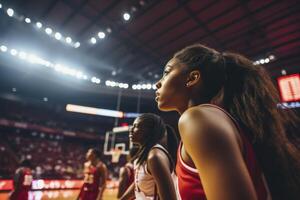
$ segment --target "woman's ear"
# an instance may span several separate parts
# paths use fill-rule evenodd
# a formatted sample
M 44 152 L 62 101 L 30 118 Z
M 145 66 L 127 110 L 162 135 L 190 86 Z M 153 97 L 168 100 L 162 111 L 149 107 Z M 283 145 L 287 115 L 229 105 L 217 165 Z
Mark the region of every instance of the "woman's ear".
M 187 80 L 186 87 L 190 87 L 196 85 L 200 80 L 200 71 L 198 70 L 194 70 L 190 72 L 187 78 Z

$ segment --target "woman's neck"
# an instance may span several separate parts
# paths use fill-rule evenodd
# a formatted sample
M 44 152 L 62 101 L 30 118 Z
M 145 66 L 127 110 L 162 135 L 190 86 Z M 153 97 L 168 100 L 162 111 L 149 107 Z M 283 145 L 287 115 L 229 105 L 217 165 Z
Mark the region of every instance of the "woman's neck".
M 188 103 L 177 110 L 180 115 L 182 114 L 188 109 L 192 107 L 194 107 L 198 105 L 210 103 L 210 101 L 209 100 L 205 100 L 198 98 L 192 98 L 187 102 Z

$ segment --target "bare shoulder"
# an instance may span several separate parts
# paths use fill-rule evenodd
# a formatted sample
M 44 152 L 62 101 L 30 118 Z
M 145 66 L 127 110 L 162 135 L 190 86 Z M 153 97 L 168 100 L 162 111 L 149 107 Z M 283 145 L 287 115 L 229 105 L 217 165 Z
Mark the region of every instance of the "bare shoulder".
M 149 153 L 147 158 L 147 162 L 151 164 L 152 162 L 152 164 L 162 162 L 166 159 L 168 159 L 167 155 L 161 150 L 158 148 L 155 148 L 151 149 Z
M 198 150 L 205 150 L 207 147 L 207 151 L 208 150 L 213 147 L 219 146 L 225 144 L 233 143 L 237 142 L 237 129 L 232 120 L 221 110 L 211 106 L 195 106 L 185 111 L 181 116 L 179 120 L 179 131 L 185 146 L 188 150 L 194 147 L 199 147 Z M 201 149 L 200 149 L 199 145 L 201 145 Z M 191 146 L 191 148 L 188 147 Z
M 193 122 L 201 123 L 204 119 L 206 123 L 209 122 L 209 125 L 216 125 L 221 123 L 217 123 L 217 120 L 228 121 L 230 121 L 230 119 L 224 112 L 217 108 L 210 106 L 195 106 L 186 110 L 181 116 L 179 120 L 179 126 L 182 125 L 183 125 L 189 122 Z
M 119 176 L 125 178 L 123 177 L 127 177 L 127 174 L 126 167 L 124 166 L 120 168 L 120 171 Z

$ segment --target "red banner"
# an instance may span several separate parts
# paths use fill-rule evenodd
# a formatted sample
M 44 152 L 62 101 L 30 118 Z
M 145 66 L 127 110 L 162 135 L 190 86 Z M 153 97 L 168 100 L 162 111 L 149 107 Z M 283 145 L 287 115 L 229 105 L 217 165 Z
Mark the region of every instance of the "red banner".
M 83 181 L 81 180 L 44 180 L 40 179 L 38 180 L 33 180 L 32 185 L 32 190 L 39 190 L 66 189 L 80 189 L 83 183 Z M 7 190 L 12 190 L 13 188 L 13 181 L 11 180 L 0 180 L 0 191 Z M 118 182 L 116 181 L 107 181 L 107 185 L 106 188 L 108 189 L 112 189 L 118 187 Z
M 280 92 L 282 102 L 299 101 L 300 99 L 300 74 L 292 74 L 294 75 L 283 76 L 278 78 L 278 84 Z

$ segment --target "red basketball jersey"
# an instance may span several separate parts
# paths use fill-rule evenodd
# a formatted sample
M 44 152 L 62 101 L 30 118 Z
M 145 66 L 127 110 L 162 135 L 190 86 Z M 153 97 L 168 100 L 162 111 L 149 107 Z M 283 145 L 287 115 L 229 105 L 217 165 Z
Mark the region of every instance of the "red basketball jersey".
M 179 195 L 182 200 L 205 200 L 206 196 L 198 172 L 195 166 L 190 166 L 183 161 L 181 154 L 182 143 L 178 147 L 177 156 L 176 173 L 178 177 L 178 185 Z M 220 110 L 230 117 L 238 129 L 244 146 L 244 153 L 243 157 L 250 175 L 257 194 L 258 200 L 266 200 L 270 198 L 266 183 L 262 172 L 257 162 L 253 148 L 251 144 L 246 137 L 243 130 L 241 130 L 237 123 L 231 115 L 221 108 L 217 106 L 209 104 L 203 105 L 204 106 L 211 106 L 216 108 Z
M 28 193 L 31 188 L 32 184 L 33 176 L 32 178 L 32 173 L 30 169 L 25 167 L 21 167 L 23 168 L 19 168 L 16 172 L 17 179 L 15 185 L 16 183 L 16 188 L 13 189 L 15 190 L 11 193 L 10 200 L 28 200 Z
M 94 200 L 97 198 L 99 191 L 100 183 L 100 179 L 101 173 L 99 167 L 100 163 L 96 168 L 96 166 L 88 165 L 90 166 L 85 166 L 84 173 L 84 182 L 81 190 L 79 195 L 79 199 L 82 200 Z

